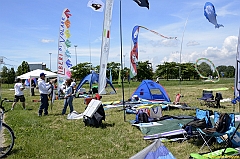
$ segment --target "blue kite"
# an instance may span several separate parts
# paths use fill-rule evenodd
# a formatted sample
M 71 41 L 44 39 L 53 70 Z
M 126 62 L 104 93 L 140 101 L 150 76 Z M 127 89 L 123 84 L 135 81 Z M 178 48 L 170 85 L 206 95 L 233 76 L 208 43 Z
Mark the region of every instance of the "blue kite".
M 210 2 L 206 2 L 204 8 L 204 14 L 206 18 L 207 18 L 209 22 L 215 25 L 215 28 L 224 27 L 222 24 L 218 24 L 216 18 L 217 15 L 215 9 L 214 5 Z

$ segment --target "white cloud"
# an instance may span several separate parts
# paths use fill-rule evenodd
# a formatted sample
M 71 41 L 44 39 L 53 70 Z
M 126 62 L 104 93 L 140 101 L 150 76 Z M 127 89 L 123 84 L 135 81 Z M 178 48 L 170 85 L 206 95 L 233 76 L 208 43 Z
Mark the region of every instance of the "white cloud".
M 223 65 L 230 66 L 228 65 L 235 66 L 235 59 L 237 51 L 237 42 L 238 38 L 235 36 L 228 36 L 224 41 L 221 48 L 215 47 L 210 46 L 201 52 L 197 51 L 192 51 L 188 53 L 181 54 L 181 61 L 182 63 L 187 62 L 192 62 L 194 63 L 197 59 L 202 58 L 206 58 L 210 60 L 214 63 L 215 66 Z M 165 56 L 161 62 L 161 63 L 166 62 L 179 62 L 180 60 L 180 55 L 177 51 L 176 53 L 169 54 L 169 56 Z
M 200 45 L 197 41 L 191 40 L 193 41 L 189 41 L 187 44 L 187 46 L 193 46 Z
M 54 40 L 46 39 L 42 39 L 41 42 L 44 43 L 49 43 L 54 42 Z

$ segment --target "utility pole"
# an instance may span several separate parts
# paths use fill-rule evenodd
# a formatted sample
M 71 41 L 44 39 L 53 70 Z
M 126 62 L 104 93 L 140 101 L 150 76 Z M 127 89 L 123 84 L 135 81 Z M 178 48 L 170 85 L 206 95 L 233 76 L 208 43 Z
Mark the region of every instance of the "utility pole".
M 53 53 L 49 53 L 50 57 L 50 71 L 51 69 L 51 54 Z
M 77 45 L 74 45 L 75 49 L 76 62 L 76 66 L 77 64 L 77 52 L 76 51 Z

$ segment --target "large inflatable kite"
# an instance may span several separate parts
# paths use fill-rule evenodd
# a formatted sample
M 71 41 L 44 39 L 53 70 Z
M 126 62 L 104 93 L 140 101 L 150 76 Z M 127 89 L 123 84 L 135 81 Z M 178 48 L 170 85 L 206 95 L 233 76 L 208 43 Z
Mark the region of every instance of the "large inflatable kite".
M 130 78 L 132 78 L 137 75 L 137 71 L 138 57 L 138 37 L 139 31 L 140 29 L 138 28 L 142 28 L 147 30 L 157 35 L 167 39 L 177 39 L 177 37 L 168 37 L 161 34 L 153 30 L 151 30 L 143 26 L 139 26 L 137 25 L 133 28 L 132 33 L 132 37 L 133 45 L 132 50 L 130 54 L 130 63 L 131 61 L 130 69 Z
M 224 27 L 222 24 L 218 24 L 217 21 L 216 16 L 217 16 L 214 5 L 210 2 L 206 2 L 204 8 L 204 14 L 206 18 L 207 18 L 209 22 L 215 25 L 215 28 Z

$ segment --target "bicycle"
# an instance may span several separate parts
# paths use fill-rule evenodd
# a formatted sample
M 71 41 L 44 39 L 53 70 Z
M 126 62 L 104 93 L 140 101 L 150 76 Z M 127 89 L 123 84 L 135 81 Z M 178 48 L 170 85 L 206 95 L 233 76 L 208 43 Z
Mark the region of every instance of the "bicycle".
M 3 122 L 3 118 L 5 110 L 3 106 L 3 102 L 5 101 L 6 102 L 14 102 L 10 100 L 8 100 L 5 98 L 1 100 L 0 109 L 1 109 L 0 114 L 0 158 L 5 157 L 12 149 L 14 145 L 15 136 L 13 131 L 10 126 L 9 126 L 5 123 Z

